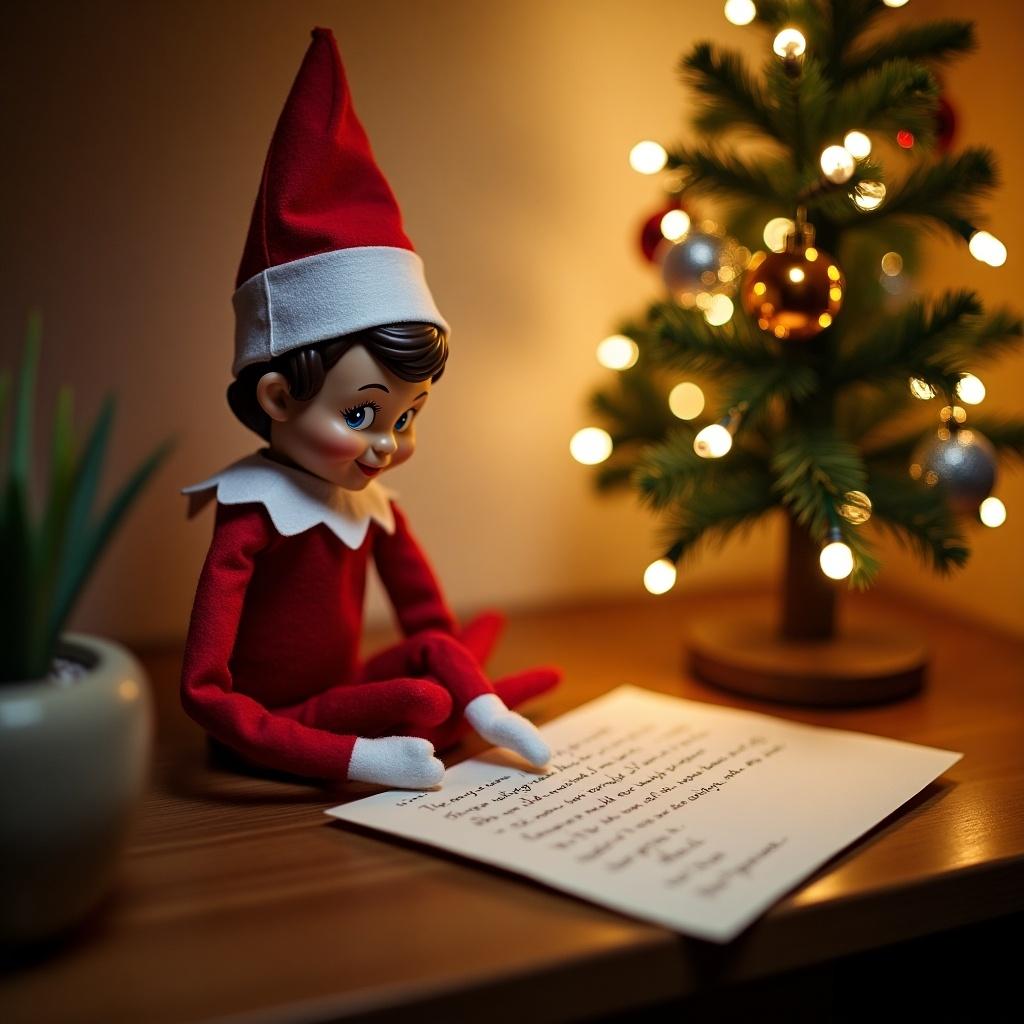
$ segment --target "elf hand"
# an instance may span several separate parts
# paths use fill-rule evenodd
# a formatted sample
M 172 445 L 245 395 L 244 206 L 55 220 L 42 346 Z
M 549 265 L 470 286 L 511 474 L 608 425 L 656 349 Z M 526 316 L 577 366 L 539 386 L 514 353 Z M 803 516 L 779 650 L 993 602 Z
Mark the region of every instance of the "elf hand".
M 475 617 L 468 623 L 456 631 L 454 635 L 473 655 L 483 667 L 496 646 L 505 624 L 505 616 L 497 611 L 486 611 Z
M 509 709 L 496 693 L 487 693 L 473 699 L 465 708 L 465 718 L 479 735 L 493 744 L 513 750 L 534 766 L 540 768 L 547 764 L 551 755 L 550 748 L 540 735 L 538 730 L 529 720 Z
M 434 756 L 434 747 L 430 742 L 421 738 L 404 736 L 391 736 L 379 738 L 357 738 L 353 747 L 347 776 L 351 780 L 378 784 L 394 788 L 417 789 L 428 789 L 439 785 L 444 777 L 445 767 L 441 761 Z

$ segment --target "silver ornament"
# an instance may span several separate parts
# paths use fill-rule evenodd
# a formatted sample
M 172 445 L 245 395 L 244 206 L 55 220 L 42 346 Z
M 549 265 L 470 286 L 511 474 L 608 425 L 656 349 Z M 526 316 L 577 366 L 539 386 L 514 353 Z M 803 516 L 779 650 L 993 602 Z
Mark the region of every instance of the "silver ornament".
M 713 290 L 719 283 L 718 273 L 722 262 L 723 239 L 705 232 L 697 231 L 689 234 L 681 241 L 671 246 L 665 254 L 662 265 L 662 277 L 670 292 L 675 295 Z
M 941 485 L 953 512 L 964 514 L 976 512 L 981 502 L 991 494 L 995 484 L 997 468 L 996 452 L 988 439 L 974 429 L 954 425 L 941 427 L 937 433 L 926 438 L 914 453 L 910 467 L 910 477 L 921 480 L 928 486 Z

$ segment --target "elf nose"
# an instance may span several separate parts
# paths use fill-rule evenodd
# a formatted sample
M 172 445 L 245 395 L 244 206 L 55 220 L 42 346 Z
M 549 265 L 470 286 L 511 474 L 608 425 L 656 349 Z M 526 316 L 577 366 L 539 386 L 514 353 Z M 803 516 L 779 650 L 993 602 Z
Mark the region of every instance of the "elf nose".
M 387 456 L 393 454 L 397 449 L 397 444 L 393 432 L 389 432 L 376 435 L 372 443 L 372 447 L 375 453 L 379 456 Z

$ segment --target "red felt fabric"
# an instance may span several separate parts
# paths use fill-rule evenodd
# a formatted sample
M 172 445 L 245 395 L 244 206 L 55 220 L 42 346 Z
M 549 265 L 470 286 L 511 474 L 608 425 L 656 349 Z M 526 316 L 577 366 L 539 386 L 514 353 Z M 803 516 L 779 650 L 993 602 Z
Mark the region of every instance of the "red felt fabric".
M 362 546 L 353 552 L 322 524 L 291 538 L 278 535 L 262 504 L 218 505 L 213 538 L 197 589 L 186 648 L 181 691 L 184 708 L 210 735 L 249 760 L 282 771 L 316 778 L 345 779 L 356 736 L 414 735 L 429 738 L 440 748 L 454 742 L 462 730 L 464 705 L 478 695 L 496 690 L 510 706 L 554 686 L 559 676 L 551 669 L 533 670 L 490 685 L 475 654 L 486 654 L 501 627 L 500 616 L 485 616 L 466 629 L 470 647 L 456 638 L 456 626 L 428 563 L 397 506 L 393 535 L 372 523 Z M 359 665 L 358 656 L 367 562 L 372 556 L 407 639 Z
M 375 160 L 366 134 L 355 112 L 335 39 L 329 29 L 316 28 L 272 137 L 235 286 L 271 267 L 324 252 L 363 246 L 387 246 L 411 250 L 413 246 L 404 232 L 398 203 Z

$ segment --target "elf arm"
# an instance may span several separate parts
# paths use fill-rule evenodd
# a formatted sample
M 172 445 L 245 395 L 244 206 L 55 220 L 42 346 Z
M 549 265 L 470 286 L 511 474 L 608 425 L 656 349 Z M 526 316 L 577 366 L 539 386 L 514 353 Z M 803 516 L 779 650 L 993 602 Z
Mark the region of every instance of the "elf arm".
M 197 588 L 186 647 L 181 689 L 184 710 L 208 733 L 249 760 L 277 770 L 310 777 L 345 779 L 356 738 L 313 728 L 272 712 L 254 699 L 235 690 L 230 664 L 241 618 L 246 591 L 253 573 L 256 557 L 276 535 L 265 513 L 256 505 L 218 505 L 214 536 Z
M 377 535 L 374 546 L 374 560 L 382 582 L 388 593 L 404 636 L 411 636 L 425 630 L 436 630 L 453 635 L 458 632 L 454 617 L 448 607 L 433 571 L 424 553 L 410 532 L 406 518 L 397 506 L 392 505 L 395 524 L 394 533 L 388 534 L 382 530 Z

